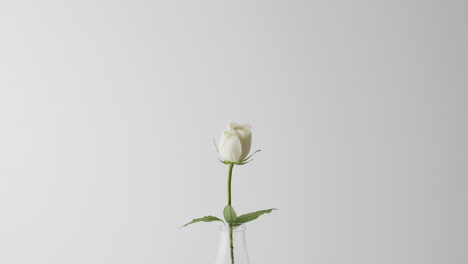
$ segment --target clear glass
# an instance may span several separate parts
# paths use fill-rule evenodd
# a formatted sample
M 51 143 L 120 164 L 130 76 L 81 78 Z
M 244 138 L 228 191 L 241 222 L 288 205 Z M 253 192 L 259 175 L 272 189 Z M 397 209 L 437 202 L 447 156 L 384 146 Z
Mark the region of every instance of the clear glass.
M 245 231 L 246 229 L 244 225 L 232 228 L 233 253 L 233 257 L 231 254 L 230 240 L 231 236 L 230 227 L 226 226 L 221 227 L 220 241 L 216 260 L 215 264 L 249 264 L 250 262 L 248 257 L 246 245 L 245 240 Z M 232 263 L 232 256 L 234 261 Z

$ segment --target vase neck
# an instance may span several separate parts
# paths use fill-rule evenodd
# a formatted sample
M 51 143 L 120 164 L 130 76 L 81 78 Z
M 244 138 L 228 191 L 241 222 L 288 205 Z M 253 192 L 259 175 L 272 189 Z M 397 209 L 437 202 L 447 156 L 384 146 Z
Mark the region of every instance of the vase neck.
M 232 237 L 230 227 L 221 227 L 220 232 L 220 241 L 216 263 L 217 264 L 232 264 L 231 253 L 231 237 L 232 241 L 234 258 L 234 264 L 249 264 L 249 262 L 246 245 L 245 238 L 245 231 L 246 229 L 244 225 L 232 228 Z

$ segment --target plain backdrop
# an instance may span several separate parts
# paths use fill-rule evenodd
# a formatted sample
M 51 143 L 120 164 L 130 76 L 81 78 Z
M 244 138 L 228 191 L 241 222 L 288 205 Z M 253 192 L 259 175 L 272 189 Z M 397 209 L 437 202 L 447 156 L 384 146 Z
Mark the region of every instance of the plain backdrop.
M 368 264 L 468 264 L 468 18 L 466 1 L 137 1 L 5 1 L 0 1 L 0 264 L 153 264 L 214 263 L 219 237 L 219 223 L 201 223 L 179 230 L 180 226 L 194 218 L 210 214 L 220 216 L 226 203 L 227 166 L 219 162 L 212 140 L 218 140 L 228 122 L 252 123 L 253 150 L 261 149 L 250 165 L 234 167 L 232 204 L 240 214 L 273 207 L 280 209 L 247 225 L 247 244 L 252 264 Z

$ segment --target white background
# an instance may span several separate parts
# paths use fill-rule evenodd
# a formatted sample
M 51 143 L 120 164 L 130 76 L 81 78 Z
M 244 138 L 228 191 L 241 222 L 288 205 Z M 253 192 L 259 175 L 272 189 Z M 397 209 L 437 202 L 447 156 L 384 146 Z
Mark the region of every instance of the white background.
M 0 1 L 0 264 L 214 263 L 219 237 L 218 223 L 201 223 L 179 230 L 180 226 L 194 218 L 210 214 L 221 216 L 226 200 L 226 166 L 218 162 L 212 139 L 219 138 L 228 121 L 253 124 L 253 150 L 261 149 L 251 164 L 234 168 L 233 205 L 241 213 L 274 207 L 280 209 L 247 225 L 247 241 L 252 263 L 389 264 L 468 263 L 468 114 L 468 11 L 467 1 L 90 1 Z

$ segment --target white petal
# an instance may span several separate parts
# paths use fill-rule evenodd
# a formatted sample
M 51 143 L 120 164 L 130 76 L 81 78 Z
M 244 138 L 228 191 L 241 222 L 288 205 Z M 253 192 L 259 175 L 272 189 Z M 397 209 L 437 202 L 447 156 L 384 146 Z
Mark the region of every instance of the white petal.
M 243 124 L 245 125 L 241 125 L 240 128 L 241 130 L 245 130 L 246 131 L 251 132 L 251 125 L 249 124 Z
M 239 158 L 240 162 L 241 161 L 247 157 L 250 151 L 252 138 L 252 134 L 250 132 L 246 132 L 242 131 L 245 135 L 241 137 L 240 137 L 242 148 L 242 152 Z M 240 130 L 239 132 L 241 132 Z
M 221 137 L 218 143 L 218 151 L 220 151 L 222 146 L 225 144 L 226 139 L 227 135 L 226 136 L 225 132 L 223 132 Z
M 233 131 L 239 128 L 240 126 L 239 124 L 232 122 L 231 121 L 228 125 L 228 131 Z
M 224 132 L 220 140 L 219 151 L 219 155 L 222 160 L 227 161 L 233 162 L 237 162 L 241 161 L 240 156 L 241 158 L 242 152 L 242 146 L 241 141 L 236 133 L 226 132 Z
M 236 133 L 242 138 L 246 137 L 247 136 L 250 134 L 251 134 L 251 132 L 244 130 L 235 130 L 235 134 Z

